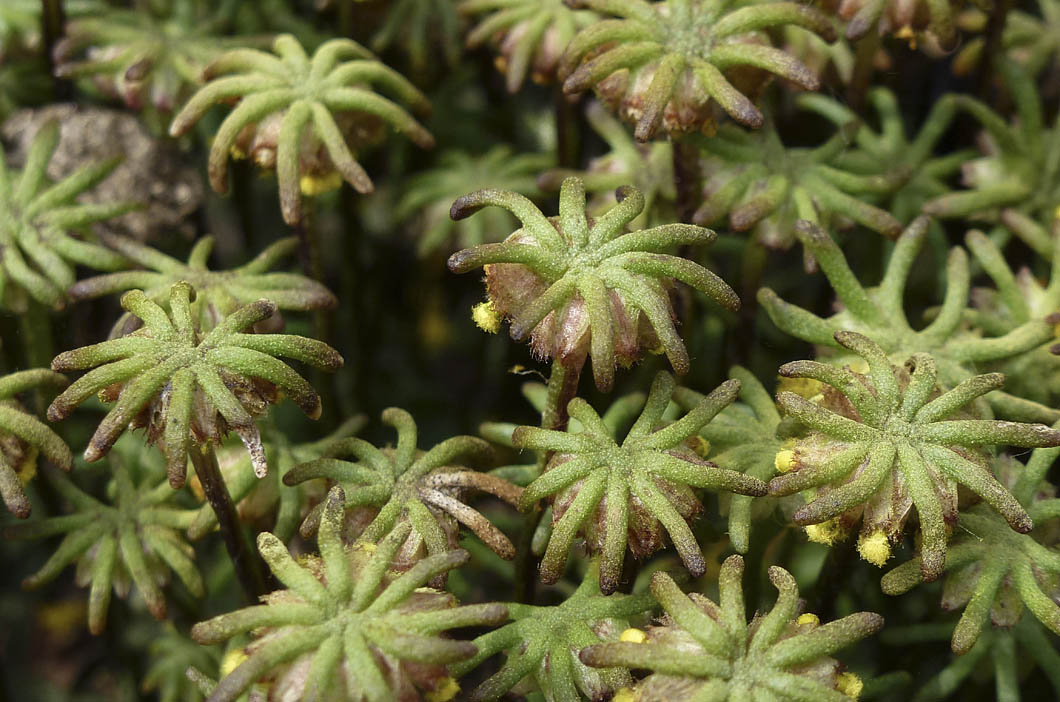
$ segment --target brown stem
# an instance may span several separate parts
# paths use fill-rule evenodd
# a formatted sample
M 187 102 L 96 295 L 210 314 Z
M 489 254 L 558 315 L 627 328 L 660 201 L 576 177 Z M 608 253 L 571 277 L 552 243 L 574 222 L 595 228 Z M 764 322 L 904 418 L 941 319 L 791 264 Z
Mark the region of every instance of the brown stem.
M 624 556 L 623 566 L 619 585 L 616 592 L 624 594 L 632 594 L 633 589 L 641 569 L 643 562 L 632 555 L 632 550 L 627 549 Z
M 566 366 L 558 360 L 553 360 L 551 371 L 547 387 L 546 405 L 542 413 L 542 428 L 561 431 L 565 429 L 569 418 L 566 405 L 576 396 L 581 370 L 581 365 L 575 371 Z
M 674 137 L 673 144 L 673 168 L 676 197 L 676 208 L 679 222 L 690 223 L 697 208 L 701 192 L 699 166 L 699 149 L 689 141 Z
M 338 10 L 338 23 L 341 37 L 352 37 L 354 29 L 354 19 L 353 0 L 340 0 Z
M 303 215 L 299 222 L 292 227 L 297 235 L 299 243 L 298 255 L 301 266 L 306 275 L 321 284 L 325 284 L 325 274 L 321 251 L 320 235 L 316 223 L 314 201 L 310 200 L 306 205 Z M 334 389 L 334 378 L 320 370 L 314 370 L 312 376 L 313 384 L 320 396 L 322 405 L 333 410 L 337 408 Z M 330 345 L 334 345 L 334 335 L 333 314 L 331 310 L 319 309 L 313 311 L 313 321 L 316 338 Z M 331 410 L 326 421 L 329 428 L 337 425 L 337 412 Z
M 856 549 L 855 548 L 856 536 L 839 542 L 832 546 L 819 575 L 815 586 L 816 602 L 816 607 L 810 610 L 819 616 L 822 621 L 829 621 L 835 618 L 836 601 L 840 592 L 844 586 L 849 583 L 849 575 L 855 560 Z
M 516 555 L 514 563 L 514 586 L 513 599 L 517 602 L 529 604 L 533 604 L 535 597 L 536 574 L 535 572 L 536 560 L 532 551 L 532 542 L 536 531 L 543 515 L 543 510 L 539 506 L 524 516 L 516 544 Z
M 557 143 L 557 158 L 559 168 L 576 169 L 580 163 L 581 136 L 580 119 L 578 108 L 579 101 L 571 102 L 558 83 L 554 88 L 554 109 Z
M 861 113 L 873 75 L 875 59 L 880 47 L 880 38 L 878 28 L 874 25 L 868 33 L 857 41 L 853 74 L 848 89 L 847 101 L 851 109 L 857 113 Z
M 54 355 L 54 340 L 51 314 L 44 305 L 29 297 L 27 310 L 19 316 L 19 327 L 25 354 L 25 368 L 49 368 Z M 42 413 L 46 406 L 43 393 L 38 389 L 33 392 L 34 404 L 37 411 Z
M 997 0 L 985 29 L 984 46 L 976 71 L 977 92 L 982 99 L 989 101 L 990 97 L 991 84 L 996 60 L 1000 50 L 1007 16 L 1012 6 L 1012 0 Z
M 546 403 L 542 413 L 541 428 L 562 431 L 566 427 L 569 417 L 566 407 L 576 394 L 582 366 L 577 366 L 575 370 L 570 369 L 558 360 L 554 358 L 547 387 Z M 516 547 L 515 568 L 515 586 L 514 599 L 519 602 L 532 603 L 534 595 L 535 573 L 535 559 L 531 549 L 533 536 L 544 511 L 538 506 L 525 517 Z M 540 452 L 537 459 L 538 474 L 542 473 L 550 457 L 550 452 Z
M 53 53 L 54 46 L 64 34 L 66 19 L 64 4 L 63 0 L 41 0 L 42 13 L 41 20 L 42 39 L 44 47 L 44 57 L 50 75 L 55 76 Z M 57 99 L 65 99 L 69 97 L 70 85 L 67 81 L 56 79 L 55 90 Z
M 265 589 L 260 560 L 250 548 L 245 535 L 240 526 L 235 507 L 224 483 L 212 444 L 206 443 L 199 446 L 193 446 L 189 452 L 193 465 L 206 497 L 216 515 L 220 531 L 238 579 L 248 600 L 256 603 L 260 595 L 265 594 Z

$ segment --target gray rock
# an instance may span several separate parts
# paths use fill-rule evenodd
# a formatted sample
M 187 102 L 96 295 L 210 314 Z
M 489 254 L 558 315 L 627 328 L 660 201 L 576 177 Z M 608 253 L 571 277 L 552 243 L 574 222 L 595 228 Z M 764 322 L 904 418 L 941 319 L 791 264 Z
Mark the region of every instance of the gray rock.
M 88 202 L 134 201 L 145 207 L 100 225 L 104 230 L 133 237 L 142 242 L 175 231 L 191 237 L 196 227 L 190 218 L 203 203 L 204 193 L 202 179 L 196 169 L 187 165 L 175 145 L 152 137 L 133 115 L 121 111 L 96 107 L 59 104 L 39 109 L 24 109 L 16 112 L 0 126 L 0 136 L 9 145 L 8 160 L 17 167 L 23 162 L 26 150 L 41 125 L 52 119 L 58 120 L 60 127 L 60 143 L 48 167 L 49 177 L 58 179 L 89 163 L 121 155 L 123 161 L 110 176 L 83 196 L 82 200 Z

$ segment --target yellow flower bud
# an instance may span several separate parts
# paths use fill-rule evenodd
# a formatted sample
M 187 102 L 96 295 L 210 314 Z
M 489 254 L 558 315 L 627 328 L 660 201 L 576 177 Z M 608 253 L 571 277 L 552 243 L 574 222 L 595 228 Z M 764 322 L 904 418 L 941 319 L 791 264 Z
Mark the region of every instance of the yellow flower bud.
M 844 533 L 837 520 L 834 519 L 820 524 L 810 525 L 804 527 L 807 536 L 810 541 L 828 546 L 832 546 L 837 541 L 842 540 Z
M 899 28 L 894 34 L 894 38 L 907 40 L 910 50 L 916 51 L 917 45 L 917 35 L 910 25 L 907 24 Z
M 646 641 L 647 637 L 644 631 L 636 628 L 628 628 L 622 632 L 619 638 L 620 642 L 643 643 Z
M 39 453 L 38 449 L 32 446 L 27 446 L 23 460 L 20 465 L 16 467 L 16 474 L 21 485 L 25 486 L 37 475 L 37 458 Z
M 796 620 L 797 625 L 808 627 L 817 627 L 820 623 L 819 617 L 813 613 L 803 613 Z
M 479 328 L 489 333 L 494 334 L 499 331 L 501 322 L 501 316 L 494 306 L 492 301 L 487 301 L 475 305 L 472 309 L 472 319 Z
M 636 702 L 636 697 L 634 692 L 631 688 L 625 687 L 618 690 L 612 699 L 612 702 Z
M 837 675 L 836 689 L 852 699 L 857 700 L 864 689 L 864 684 L 860 677 L 850 672 L 845 672 Z
M 889 541 L 885 533 L 881 530 L 876 530 L 867 536 L 863 534 L 859 537 L 858 546 L 859 553 L 863 559 L 877 566 L 882 567 L 891 556 L 891 549 Z
M 301 176 L 299 183 L 302 194 L 312 197 L 335 190 L 341 187 L 343 180 L 341 175 L 335 171 L 331 171 L 333 172 L 323 175 L 306 174 Z
M 427 692 L 424 697 L 425 702 L 448 702 L 456 697 L 460 690 L 459 684 L 451 677 L 446 677 L 436 690 Z
M 787 473 L 793 470 L 796 466 L 795 453 L 792 449 L 783 449 L 778 451 L 775 457 L 775 466 L 778 472 L 783 473 Z
M 248 658 L 246 651 L 241 647 L 232 649 L 225 654 L 222 660 L 220 668 L 220 677 L 223 678 L 227 676 Z
M 797 378 L 779 377 L 777 385 L 777 391 L 783 391 L 792 392 L 804 398 L 808 399 L 820 393 L 823 384 L 819 381 L 807 378 Z

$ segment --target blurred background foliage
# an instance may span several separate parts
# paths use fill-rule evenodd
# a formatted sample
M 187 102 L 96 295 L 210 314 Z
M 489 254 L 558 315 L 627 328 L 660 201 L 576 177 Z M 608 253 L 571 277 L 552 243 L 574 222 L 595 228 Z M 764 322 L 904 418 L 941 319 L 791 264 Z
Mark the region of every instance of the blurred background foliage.
M 528 347 L 477 329 L 469 312 L 483 297 L 480 275 L 454 276 L 444 267 L 447 256 L 480 236 L 499 241 L 517 225 L 496 212 L 483 233 L 438 229 L 453 198 L 486 185 L 525 192 L 548 214 L 557 211 L 556 178 L 532 178 L 552 167 L 582 172 L 616 146 L 593 128 L 589 97 L 557 108 L 558 88 L 527 80 L 513 93 L 490 46 L 463 47 L 473 21 L 446 0 L 224 0 L 220 2 L 171 0 L 186 11 L 176 32 L 209 31 L 226 38 L 205 42 L 210 52 L 238 43 L 262 46 L 275 32 L 291 32 L 310 50 L 332 36 L 347 36 L 370 48 L 425 93 L 434 110 L 423 122 L 439 146 L 426 151 L 397 136 L 356 155 L 376 185 L 366 197 L 347 187 L 314 198 L 312 225 L 319 238 L 321 279 L 340 300 L 334 311 L 283 314 L 287 331 L 325 339 L 346 358 L 341 373 L 311 377 L 324 399 L 324 415 L 314 425 L 289 403 L 273 409 L 270 420 L 292 444 L 322 438 L 358 413 L 373 418 L 358 435 L 379 446 L 393 440 L 376 417 L 384 407 L 401 406 L 417 418 L 423 447 L 457 434 L 476 434 L 482 422 L 538 423 L 540 416 L 521 391 L 526 383 L 547 381 L 548 366 L 532 358 Z M 221 197 L 204 186 L 207 142 L 224 114 L 215 108 L 187 138 L 163 137 L 168 117 L 188 95 L 187 76 L 156 76 L 165 99 L 130 98 L 110 75 L 129 68 L 119 62 L 94 70 L 73 66 L 49 76 L 56 40 L 40 32 L 40 0 L 1 0 L 0 5 L 0 116 L 8 120 L 1 134 L 8 154 L 23 154 L 31 125 L 43 123 L 49 104 L 73 102 L 85 119 L 64 123 L 62 152 L 69 163 L 121 150 L 130 170 L 116 189 L 160 212 L 158 221 L 119 220 L 114 226 L 183 262 L 199 236 L 214 235 L 213 270 L 236 268 L 291 231 L 278 215 L 276 181 L 244 160 L 231 163 L 231 197 Z M 30 594 L 16 584 L 41 566 L 47 554 L 32 543 L 4 540 L 0 545 L 6 575 L 0 596 L 0 700 L 190 700 L 196 693 L 183 676 L 188 664 L 215 675 L 221 652 L 192 644 L 180 635 L 193 623 L 241 605 L 222 543 L 212 536 L 196 546 L 209 598 L 200 602 L 178 586 L 169 590 L 171 624 L 153 622 L 135 593 L 123 607 L 112 607 L 107 630 L 95 638 L 84 629 L 85 596 L 66 576 Z M 896 599 L 880 593 L 878 569 L 858 559 L 851 543 L 827 549 L 775 515 L 757 526 L 747 558 L 746 600 L 768 607 L 774 597 L 764 566 L 780 562 L 793 573 L 803 596 L 823 621 L 858 611 L 880 612 L 888 622 L 887 633 L 843 652 L 842 660 L 869 680 L 880 675 L 882 698 L 907 700 L 953 662 L 946 641 L 958 615 L 939 613 L 940 581 Z M 693 366 L 681 384 L 705 393 L 725 380 L 732 365 L 749 368 L 772 393 L 780 364 L 813 356 L 811 346 L 781 333 L 755 305 L 755 290 L 769 286 L 784 300 L 825 315 L 834 296 L 823 274 L 804 272 L 802 247 L 765 248 L 722 223 L 716 245 L 687 254 L 731 283 L 745 303 L 739 313 L 723 313 L 699 296 L 679 293 L 676 307 Z M 982 72 L 954 72 L 955 57 L 970 63 L 967 52 L 927 59 L 914 41 L 890 40 L 872 84 L 893 90 L 910 136 L 947 92 L 984 94 Z M 70 305 L 52 315 L 50 333 L 29 315 L 0 314 L 0 371 L 9 372 L 38 364 L 32 356 L 37 343 L 64 350 L 105 339 L 121 312 L 114 298 Z M 964 221 L 934 223 L 911 275 L 905 302 L 908 319 L 918 320 L 941 299 L 947 249 L 964 240 Z M 473 561 L 450 576 L 450 587 L 464 602 L 508 601 L 515 576 L 511 567 L 472 539 L 462 540 Z M 797 106 L 791 90 L 770 90 L 761 99 L 786 147 L 816 147 L 836 132 L 833 122 Z M 87 23 L 122 8 L 152 27 L 171 16 L 165 0 L 140 0 L 129 5 L 101 0 L 67 0 L 63 5 L 72 35 L 103 31 Z M 894 243 L 860 226 L 837 233 L 844 252 L 860 281 L 877 282 Z M 714 583 L 727 548 L 726 523 L 710 495 L 705 515 L 694 527 L 709 563 L 701 584 Z M 652 355 L 617 377 L 613 397 L 646 390 L 666 359 Z M 1036 56 L 1046 125 L 1055 120 L 1060 94 L 1059 65 Z M 978 124 L 962 113 L 937 144 L 938 154 L 976 147 Z M 63 430 L 71 446 L 83 446 L 103 411 L 98 404 L 65 423 Z M 118 445 L 144 475 L 159 471 L 160 457 L 131 434 Z M 993 700 L 992 670 L 984 664 L 951 699 Z M 1004 251 L 1013 271 L 1026 264 L 1043 277 L 1047 267 L 1029 247 L 1015 240 Z M 481 509 L 510 536 L 523 529 L 522 517 L 498 502 L 485 502 Z M 78 483 L 99 495 L 106 482 L 106 468 L 76 459 Z M 814 53 L 824 67 L 821 94 L 843 99 L 840 65 Z M 1023 700 L 1049 699 L 1056 691 L 1038 670 L 1021 681 Z M 26 489 L 42 514 L 58 513 L 59 497 L 40 479 Z M 580 577 L 574 572 L 554 586 L 539 589 L 538 603 L 554 603 L 573 592 Z M 599 409 L 610 402 L 585 375 L 578 394 Z M 1043 12 L 1030 0 L 1019 3 L 1019 28 Z M 574 134 L 557 139 L 554 115 L 561 111 Z M 986 91 L 1007 114 L 1009 98 L 986 80 Z M 1028 46 L 1058 40 L 1055 22 Z M 664 554 L 642 569 L 641 580 L 674 557 Z M 177 202 L 162 202 L 177 184 L 186 189 Z M 198 507 L 193 490 L 179 497 L 186 508 Z M 312 542 L 296 542 L 296 550 L 312 550 Z M 521 170 L 509 158 L 528 158 Z M 470 678 L 486 679 L 488 665 Z M 912 555 L 907 544 L 895 562 Z M 159 57 L 156 71 L 173 60 Z

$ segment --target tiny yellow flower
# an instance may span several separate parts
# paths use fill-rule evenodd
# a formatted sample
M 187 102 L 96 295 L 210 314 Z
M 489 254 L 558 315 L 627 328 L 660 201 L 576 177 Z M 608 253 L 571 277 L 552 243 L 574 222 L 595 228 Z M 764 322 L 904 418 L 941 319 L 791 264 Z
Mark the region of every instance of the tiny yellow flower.
M 787 473 L 791 471 L 796 467 L 795 454 L 794 450 L 788 449 L 783 449 L 778 451 L 775 457 L 775 467 L 779 473 Z
M 855 673 L 845 672 L 837 675 L 836 690 L 855 700 L 859 699 L 864 687 L 864 683 Z
M 820 623 L 820 619 L 816 614 L 807 612 L 802 614 L 797 618 L 796 623 L 801 627 L 817 627 Z
M 647 638 L 646 633 L 642 630 L 635 628 L 628 628 L 622 632 L 619 638 L 620 642 L 639 643 L 644 643 Z
M 858 542 L 858 549 L 859 553 L 863 559 L 877 566 L 882 567 L 891 556 L 891 549 L 889 541 L 886 535 L 882 530 L 876 530 L 867 536 L 861 535 Z
M 475 305 L 472 309 L 472 319 L 479 328 L 489 333 L 494 334 L 498 332 L 500 328 L 502 318 L 494 306 L 492 301 L 487 301 Z
M 343 180 L 342 176 L 336 171 L 331 172 L 323 175 L 305 174 L 300 177 L 299 183 L 302 194 L 312 197 L 335 190 L 341 187 Z
M 425 702 L 448 702 L 453 699 L 460 692 L 460 685 L 451 677 L 447 677 L 436 690 L 427 692 L 424 698 Z
M 821 382 L 813 379 L 805 378 L 797 378 L 779 377 L 777 383 L 777 390 L 792 392 L 804 398 L 809 399 L 820 393 L 823 386 Z
M 248 656 L 244 648 L 240 647 L 228 651 L 224 656 L 221 663 L 220 672 L 220 677 L 223 678 L 228 675 L 246 660 Z
M 37 473 L 37 459 L 39 452 L 35 447 L 29 446 L 21 464 L 16 469 L 16 473 L 20 483 L 25 486 L 34 478 Z
M 820 524 L 809 525 L 804 528 L 808 538 L 810 541 L 828 546 L 832 546 L 837 541 L 842 540 L 844 533 L 837 520 L 834 519 Z
M 917 35 L 910 25 L 907 24 L 898 29 L 894 34 L 894 38 L 907 40 L 909 49 L 915 51 L 917 48 Z

